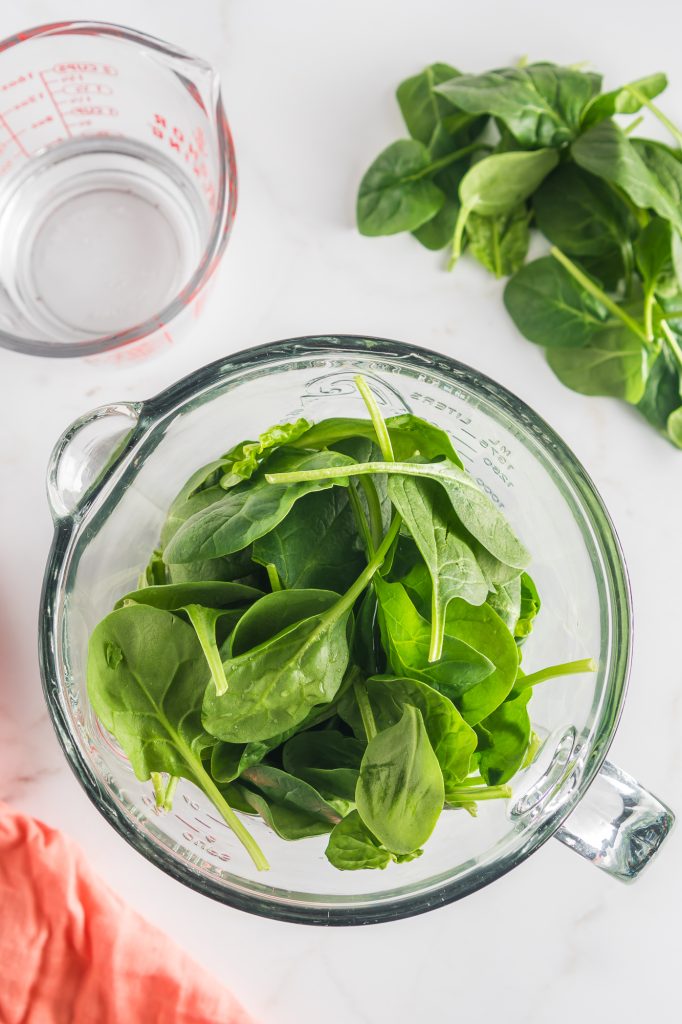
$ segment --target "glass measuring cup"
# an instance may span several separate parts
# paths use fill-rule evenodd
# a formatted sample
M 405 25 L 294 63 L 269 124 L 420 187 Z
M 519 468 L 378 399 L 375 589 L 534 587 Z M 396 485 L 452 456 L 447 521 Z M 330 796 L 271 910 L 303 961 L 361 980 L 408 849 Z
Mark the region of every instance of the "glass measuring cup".
M 237 187 L 235 158 L 216 73 L 204 62 L 154 38 L 119 26 L 93 22 L 61 22 L 33 28 L 0 42 L 0 344 L 20 352 L 51 356 L 89 355 L 125 346 L 127 353 L 142 355 L 174 342 L 182 314 L 189 320 L 200 311 L 200 292 L 220 260 L 235 214 Z
M 553 834 L 616 878 L 633 880 L 658 849 L 673 824 L 672 812 L 621 770 L 604 762 L 623 703 L 630 661 L 631 617 L 626 572 L 613 526 L 588 476 L 565 445 L 530 409 L 499 385 L 450 359 L 394 342 L 344 337 L 300 339 L 243 352 L 197 372 L 146 403 L 102 407 L 73 424 L 54 448 L 47 489 L 55 521 L 55 538 L 46 573 L 41 616 L 41 662 L 48 705 L 69 761 L 94 803 L 122 836 L 171 876 L 216 899 L 263 916 L 308 923 L 360 924 L 408 916 L 465 896 L 515 867 Z M 531 548 L 531 570 L 544 604 L 524 654 L 524 670 L 587 656 L 598 658 L 598 673 L 555 680 L 537 689 L 530 703 L 531 718 L 542 742 L 531 764 L 512 779 L 512 800 L 481 803 L 475 822 L 463 812 L 444 812 L 420 859 L 381 871 L 337 872 L 324 858 L 325 837 L 287 843 L 276 838 L 258 818 L 248 825 L 273 867 L 259 875 L 207 799 L 190 784 L 181 781 L 172 814 L 158 813 L 149 784 L 139 783 L 116 745 L 99 725 L 86 698 L 85 667 L 89 631 L 135 581 L 157 539 L 169 502 L 193 470 L 245 436 L 255 436 L 265 423 L 297 417 L 366 416 L 352 378 L 362 371 L 387 416 L 411 410 L 446 429 L 471 472 Z

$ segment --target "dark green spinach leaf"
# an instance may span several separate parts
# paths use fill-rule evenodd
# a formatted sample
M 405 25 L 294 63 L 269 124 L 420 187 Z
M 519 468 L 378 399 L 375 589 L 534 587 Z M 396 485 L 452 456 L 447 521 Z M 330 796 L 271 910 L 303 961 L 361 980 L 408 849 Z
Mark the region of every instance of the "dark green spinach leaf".
M 399 854 L 408 854 L 418 849 L 430 836 L 443 807 L 444 795 L 443 778 L 438 761 L 430 743 L 420 712 L 410 705 L 405 705 L 401 719 L 398 723 L 379 733 L 369 742 L 362 760 L 356 794 L 357 809 L 363 822 L 388 850 Z

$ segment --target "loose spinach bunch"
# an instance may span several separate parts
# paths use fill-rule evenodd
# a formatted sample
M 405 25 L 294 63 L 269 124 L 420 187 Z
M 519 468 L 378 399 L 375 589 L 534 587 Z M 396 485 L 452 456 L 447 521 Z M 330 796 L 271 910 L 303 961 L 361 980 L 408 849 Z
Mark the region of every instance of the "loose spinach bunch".
M 497 508 L 466 472 L 445 431 L 407 414 L 384 420 L 366 380 L 357 379 L 370 419 L 328 419 L 314 425 L 303 420 L 270 428 L 256 442 L 243 442 L 193 474 L 170 507 L 159 542 L 136 590 L 123 596 L 90 638 L 87 683 L 93 709 L 124 750 L 138 779 L 152 781 L 158 807 L 170 811 L 178 778 L 188 779 L 206 793 L 261 870 L 269 864 L 238 813 L 259 816 L 286 841 L 330 832 L 326 857 L 338 869 L 381 868 L 419 856 L 444 808 L 463 808 L 475 815 L 478 801 L 509 796 L 508 781 L 533 755 L 538 743 L 526 708 L 534 685 L 554 676 L 595 669 L 590 659 L 556 665 L 529 676 L 520 670 L 520 650 L 541 607 L 538 592 L 526 569 L 530 556 Z
M 378 156 L 361 181 L 356 208 L 361 233 L 374 236 L 409 231 L 429 249 L 451 248 L 450 268 L 465 249 L 497 277 L 513 275 L 504 292 L 505 305 L 521 334 L 546 348 L 549 365 L 563 383 L 582 394 L 618 397 L 632 404 L 679 448 L 682 442 L 682 134 L 652 101 L 668 86 L 666 76 L 660 72 L 608 92 L 601 92 L 601 76 L 578 68 L 539 63 L 466 76 L 447 64 L 435 64 L 399 85 L 396 95 L 411 139 L 396 141 Z M 644 109 L 653 114 L 673 136 L 674 147 L 632 136 L 642 117 L 622 128 L 613 117 L 638 114 Z M 551 242 L 550 254 L 525 265 L 532 225 Z

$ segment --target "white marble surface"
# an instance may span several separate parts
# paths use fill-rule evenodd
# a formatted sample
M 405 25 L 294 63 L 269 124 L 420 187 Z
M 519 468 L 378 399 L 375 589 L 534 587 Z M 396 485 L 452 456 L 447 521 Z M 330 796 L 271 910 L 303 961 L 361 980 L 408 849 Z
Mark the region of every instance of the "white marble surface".
M 171 0 L 89 0 L 88 16 L 127 23 L 185 45 L 220 68 L 238 155 L 241 193 L 237 221 L 214 294 L 192 336 L 155 362 L 122 368 L 75 361 L 51 362 L 0 352 L 0 617 L 0 797 L 62 828 L 82 844 L 92 863 L 111 885 L 226 982 L 259 1019 L 277 1024 L 342 1024 L 503 1018 L 510 1024 L 674 1019 L 679 1000 L 680 831 L 635 888 L 621 887 L 553 841 L 505 879 L 463 902 L 413 920 L 358 930 L 319 930 L 264 921 L 220 906 L 178 885 L 142 859 L 111 831 L 82 792 L 57 746 L 41 697 L 36 651 L 36 619 L 42 572 L 52 530 L 43 491 L 45 464 L 56 435 L 79 413 L 109 400 L 143 398 L 202 364 L 244 346 L 308 332 L 370 333 L 423 344 L 478 366 L 524 398 L 554 425 L 593 475 L 616 521 L 631 572 L 636 619 L 633 681 L 611 757 L 682 813 L 679 509 L 682 496 L 682 457 L 617 402 L 583 398 L 562 388 L 546 367 L 541 352 L 517 336 L 501 306 L 501 286 L 465 259 L 452 277 L 410 238 L 366 240 L 353 229 L 354 195 L 359 176 L 375 153 L 402 131 L 391 91 L 401 78 L 436 59 L 478 71 L 525 55 L 562 62 L 591 60 L 613 85 L 661 68 L 671 73 L 665 108 L 682 122 L 682 73 L 679 69 L 680 8 L 676 0 L 606 4 L 575 0 L 570 5 L 492 0 L 360 0 L 200 1 L 192 4 Z M 0 7 L 0 37 L 33 24 L 84 13 L 78 0 L 25 0 Z

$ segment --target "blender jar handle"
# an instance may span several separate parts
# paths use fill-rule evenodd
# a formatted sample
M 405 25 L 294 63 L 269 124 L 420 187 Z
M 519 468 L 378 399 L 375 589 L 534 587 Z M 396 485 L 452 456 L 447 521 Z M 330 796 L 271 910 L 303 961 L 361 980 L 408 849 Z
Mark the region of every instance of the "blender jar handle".
M 623 882 L 634 881 L 657 853 L 672 827 L 675 819 L 671 810 L 629 775 L 606 760 L 585 796 L 555 834 L 560 841 L 613 877 Z
M 123 402 L 100 407 L 80 417 L 69 426 L 58 440 L 51 454 L 48 466 L 47 493 L 50 509 L 55 522 L 77 513 L 88 493 L 122 458 L 131 436 L 140 421 L 141 404 Z

